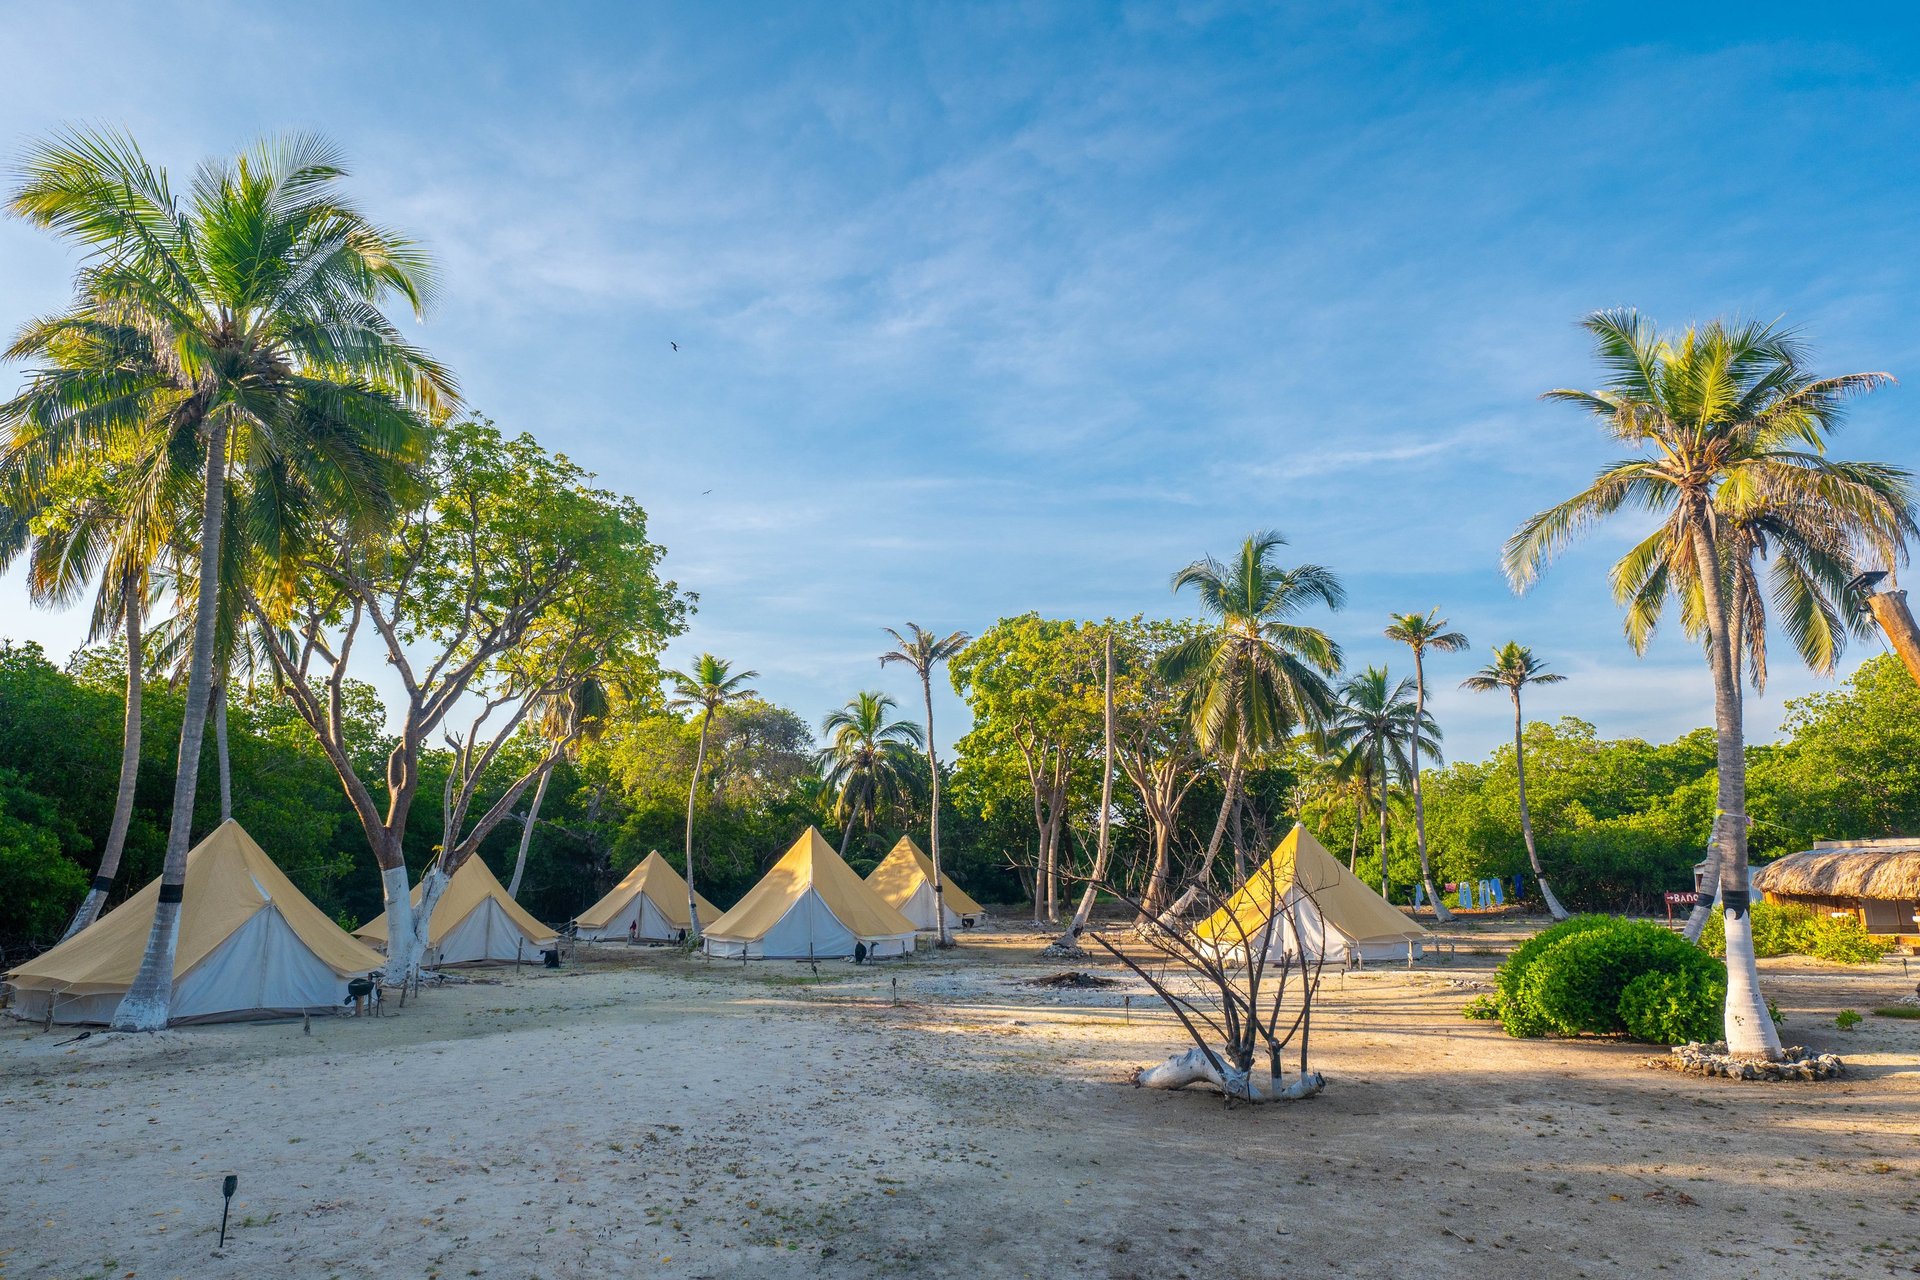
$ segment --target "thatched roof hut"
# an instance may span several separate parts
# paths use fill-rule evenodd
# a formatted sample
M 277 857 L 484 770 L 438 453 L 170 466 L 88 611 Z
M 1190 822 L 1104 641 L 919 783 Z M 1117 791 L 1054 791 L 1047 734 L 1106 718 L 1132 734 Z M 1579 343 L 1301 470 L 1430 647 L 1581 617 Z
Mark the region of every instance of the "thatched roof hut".
M 1920 935 L 1920 847 L 1920 838 L 1897 837 L 1872 840 L 1818 842 L 1813 848 L 1782 857 L 1755 870 L 1751 881 L 1753 888 L 1764 893 L 1769 900 L 1798 901 L 1817 908 L 1857 914 L 1869 933 L 1899 939 Z

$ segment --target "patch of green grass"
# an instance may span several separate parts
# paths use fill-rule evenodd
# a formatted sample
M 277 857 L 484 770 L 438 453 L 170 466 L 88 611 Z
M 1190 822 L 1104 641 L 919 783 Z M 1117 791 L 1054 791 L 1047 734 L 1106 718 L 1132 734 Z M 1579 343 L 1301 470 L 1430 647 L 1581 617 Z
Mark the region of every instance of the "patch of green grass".
M 1920 1006 L 1893 1006 L 1873 1010 L 1876 1016 L 1889 1018 L 1913 1020 L 1920 1020 Z

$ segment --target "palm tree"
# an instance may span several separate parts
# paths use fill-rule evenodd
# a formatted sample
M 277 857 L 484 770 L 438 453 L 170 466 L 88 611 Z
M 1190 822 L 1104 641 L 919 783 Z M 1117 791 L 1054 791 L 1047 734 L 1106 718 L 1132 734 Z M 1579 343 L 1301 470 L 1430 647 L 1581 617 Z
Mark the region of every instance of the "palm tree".
M 1526 791 L 1522 705 L 1522 691 L 1525 686 L 1557 683 L 1566 679 L 1562 674 L 1548 672 L 1544 663 L 1535 659 L 1530 649 L 1513 642 L 1493 648 L 1494 661 L 1461 683 L 1463 687 L 1480 693 L 1505 688 L 1513 701 L 1519 812 L 1523 838 L 1532 871 L 1550 913 L 1555 920 L 1565 920 L 1568 914 L 1553 892 L 1541 866 L 1532 831 Z
M 818 756 L 830 787 L 837 795 L 836 816 L 844 818 L 845 826 L 839 852 L 845 857 L 856 820 L 864 820 L 864 825 L 871 830 L 881 802 L 897 802 L 915 790 L 916 755 L 925 741 L 920 727 L 909 721 L 888 719 L 897 706 L 893 698 L 879 691 L 864 691 L 825 718 L 821 726 L 829 741 Z
M 1768 594 L 1773 596 L 1792 645 L 1808 667 L 1824 676 L 1837 670 L 1849 631 L 1870 632 L 1873 614 L 1854 608 L 1854 584 L 1865 552 L 1889 566 L 1904 553 L 1901 540 L 1883 541 L 1884 530 L 1863 531 L 1826 520 L 1822 509 L 1792 494 L 1775 492 L 1764 480 L 1756 484 L 1721 488 L 1714 496 L 1714 515 L 1724 573 L 1733 681 L 1737 688 L 1746 675 L 1756 692 L 1764 691 L 1768 672 Z M 1698 642 L 1707 642 L 1704 599 L 1676 512 L 1616 565 L 1611 576 L 1616 597 L 1626 605 L 1625 631 L 1636 653 L 1644 654 L 1671 596 L 1678 598 L 1683 632 Z M 1682 933 L 1696 943 L 1712 913 L 1718 893 L 1698 895 Z M 1708 841 L 1704 882 L 1719 886 L 1720 846 L 1716 825 Z M 1760 562 L 1765 562 L 1771 593 L 1761 582 Z
M 1277 531 L 1261 531 L 1246 539 L 1236 560 L 1229 565 L 1208 557 L 1194 562 L 1173 575 L 1173 591 L 1192 586 L 1216 626 L 1169 650 L 1160 660 L 1162 677 L 1189 690 L 1187 706 L 1198 742 L 1217 759 L 1224 755 L 1228 761 L 1222 805 L 1197 880 L 1208 880 L 1236 800 L 1246 757 L 1281 745 L 1299 726 L 1319 724 L 1334 703 L 1327 679 L 1341 668 L 1341 648 L 1323 631 L 1290 620 L 1316 602 L 1336 611 L 1345 603 L 1345 590 L 1332 570 L 1311 564 L 1285 570 L 1272 562 L 1273 551 L 1287 543 Z M 1246 867 L 1235 868 L 1243 881 Z
M 1543 397 L 1583 408 L 1599 419 L 1613 440 L 1637 452 L 1605 468 L 1585 490 L 1530 519 L 1509 539 L 1503 556 L 1509 577 L 1520 590 L 1532 584 L 1555 553 L 1596 522 L 1625 508 L 1661 515 L 1658 560 L 1689 565 L 1689 580 L 1697 585 L 1716 702 L 1718 889 L 1726 912 L 1728 983 L 1725 1032 L 1732 1053 L 1779 1059 L 1782 1050 L 1759 985 L 1750 931 L 1742 691 L 1735 672 L 1735 624 L 1725 572 L 1727 554 L 1717 513 L 1761 496 L 1799 509 L 1802 521 L 1822 523 L 1857 542 L 1882 547 L 1897 544 L 1913 530 L 1913 492 L 1908 472 L 1882 464 L 1834 461 L 1826 457 L 1827 439 L 1840 424 L 1845 401 L 1890 381 L 1882 372 L 1815 377 L 1806 370 L 1806 346 L 1791 332 L 1759 323 L 1718 321 L 1665 338 L 1646 317 L 1626 309 L 1592 314 L 1585 320 L 1608 378 L 1598 390 L 1554 389 Z M 1790 620 L 1812 618 L 1776 578 L 1775 600 Z M 1634 575 L 1615 566 L 1615 592 Z
M 1385 632 L 1386 637 L 1409 646 L 1413 654 L 1415 669 L 1415 726 L 1426 722 L 1423 654 L 1430 649 L 1437 653 L 1461 652 L 1468 647 L 1468 639 L 1463 633 L 1447 630 L 1448 620 L 1438 617 L 1436 608 L 1423 615 L 1418 613 L 1392 614 Z M 1425 828 L 1419 745 L 1416 740 L 1411 779 L 1417 853 L 1426 896 L 1434 903 L 1437 922 L 1444 923 L 1454 918 L 1438 893 L 1431 870 Z
M 685 877 L 688 886 L 689 924 L 688 939 L 690 943 L 698 940 L 701 932 L 696 892 L 693 835 L 696 801 L 713 714 L 728 702 L 757 695 L 745 683 L 760 674 L 752 669 L 733 673 L 730 662 L 702 652 L 691 672 L 670 671 L 665 673 L 675 689 L 667 705 L 678 710 L 700 709 L 701 717 L 696 759 L 690 783 L 685 836 Z
M 194 457 L 201 476 L 196 535 L 200 599 L 217 597 L 229 480 L 275 498 L 248 508 L 268 556 L 284 566 L 323 516 L 351 515 L 361 528 L 388 515 L 392 465 L 418 455 L 425 440 L 419 413 L 448 407 L 456 396 L 452 376 L 402 337 L 380 308 L 395 294 L 421 313 L 432 283 L 428 263 L 416 246 L 372 224 L 338 194 L 344 165 L 334 148 L 311 135 L 260 143 L 232 161 L 202 165 L 184 199 L 124 134 L 66 131 L 28 150 L 10 211 L 77 244 L 87 253 L 68 312 L 27 324 L 7 356 L 49 360 L 0 413 L 11 439 L 46 464 L 113 439 L 134 440 L 141 459 L 175 448 Z M 215 608 L 197 614 L 166 856 L 153 926 L 141 967 L 112 1021 L 117 1030 L 158 1030 L 170 1017 L 173 966 L 201 747 L 215 674 Z M 111 355 L 88 367 L 60 361 L 62 344 L 92 343 Z
M 1338 691 L 1338 702 L 1321 737 L 1327 750 L 1339 754 L 1338 770 L 1357 773 L 1360 761 L 1369 759 L 1376 787 L 1382 898 L 1389 897 L 1387 853 L 1389 783 L 1396 773 L 1403 779 L 1414 775 L 1414 753 L 1421 750 L 1437 761 L 1440 733 L 1430 717 L 1425 717 L 1414 697 L 1414 682 L 1406 677 L 1393 682 L 1386 667 L 1371 667 L 1345 680 Z
M 73 602 L 96 576 L 100 579 L 87 639 L 92 642 L 121 629 L 126 649 L 123 748 L 113 813 L 95 876 L 61 938 L 70 938 L 95 921 L 116 880 L 134 805 L 142 744 L 145 640 L 143 624 L 149 604 L 153 565 L 162 556 L 173 521 L 174 500 L 192 480 L 169 465 L 134 467 L 108 453 L 77 455 L 43 480 L 42 488 L 17 490 L 6 497 L 5 508 L 12 516 L 0 545 L 0 568 L 25 553 L 30 597 L 37 604 L 60 607 Z M 8 450 L 0 449 L 0 477 L 19 480 Z
M 946 948 L 953 945 L 946 919 L 939 820 L 940 782 L 933 727 L 933 710 L 931 698 L 931 672 L 936 665 L 951 658 L 971 643 L 971 636 L 959 630 L 941 638 L 923 630 L 917 623 L 908 622 L 906 636 L 890 627 L 884 628 L 896 641 L 897 648 L 882 653 L 878 658 L 883 667 L 893 663 L 905 663 L 916 673 L 922 686 L 926 720 L 925 746 L 930 788 L 929 844 L 934 873 L 935 914 L 938 921 L 937 947 Z
M 599 680 L 589 677 L 539 699 L 530 710 L 539 737 L 545 744 L 576 743 L 585 738 L 597 737 L 604 729 L 609 706 L 606 688 Z M 542 772 L 524 823 L 513 872 L 507 890 L 508 896 L 516 899 L 523 878 L 533 834 L 553 770 L 551 765 Z

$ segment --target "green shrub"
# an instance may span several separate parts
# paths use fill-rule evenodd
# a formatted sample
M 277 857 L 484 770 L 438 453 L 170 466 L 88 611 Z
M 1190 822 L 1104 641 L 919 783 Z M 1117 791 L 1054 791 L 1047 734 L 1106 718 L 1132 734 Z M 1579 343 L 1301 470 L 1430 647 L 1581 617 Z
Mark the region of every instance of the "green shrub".
M 1808 954 L 1816 919 L 1812 910 L 1802 904 L 1755 901 L 1750 910 L 1756 957 L 1763 958 L 1793 954 Z M 1716 906 L 1702 931 L 1700 945 L 1714 955 L 1725 956 L 1724 912 Z
M 1493 995 L 1482 995 L 1467 1003 L 1462 1012 L 1462 1016 L 1470 1020 L 1497 1020 L 1500 1016 L 1500 1005 Z
M 1849 1031 L 1864 1019 L 1857 1011 L 1847 1009 L 1841 1011 L 1835 1018 L 1836 1026 L 1843 1031 Z
M 1718 1022 L 1726 988 L 1725 966 L 1661 925 L 1606 916 L 1579 916 L 1549 928 L 1515 950 L 1497 974 L 1493 1010 L 1509 1035 L 1526 1039 L 1545 1035 L 1626 1034 L 1664 1044 L 1711 1037 Z M 1466 1012 L 1469 1017 L 1486 1017 L 1486 1005 L 1476 1000 Z M 1660 979 L 1633 985 L 1645 976 Z
M 1807 955 L 1836 962 L 1852 964 L 1876 963 L 1890 948 L 1871 939 L 1855 916 L 1827 916 L 1798 903 L 1771 903 L 1762 901 L 1752 904 L 1751 915 L 1756 956 L 1762 958 L 1792 954 Z M 1701 933 L 1701 946 L 1713 954 L 1725 956 L 1724 917 L 1717 907 Z
M 1609 927 L 1585 930 L 1562 939 L 1542 953 L 1520 984 L 1519 1000 L 1553 1032 L 1563 1035 L 1623 1033 L 1628 1029 L 1620 1014 L 1621 997 L 1628 984 L 1646 972 L 1699 973 L 1703 981 L 1716 974 L 1724 988 L 1724 966 L 1678 935 L 1653 922 L 1616 920 Z
M 1813 925 L 1807 953 L 1819 958 L 1845 964 L 1875 964 L 1891 950 L 1889 946 L 1873 939 L 1857 918 L 1850 915 L 1841 917 L 1818 918 Z
M 1547 1034 L 1551 1030 L 1520 998 L 1521 988 L 1527 974 L 1542 955 L 1559 942 L 1583 932 L 1613 926 L 1616 918 L 1603 915 L 1580 915 L 1553 925 L 1516 948 L 1495 974 L 1497 1015 L 1507 1033 L 1517 1038 L 1530 1038 Z
M 1897 1019 L 1920 1020 L 1920 1006 L 1891 1006 L 1883 1008 L 1878 1008 L 1873 1011 L 1876 1016 Z
M 1678 972 L 1660 971 L 1645 972 L 1628 983 L 1622 992 L 1617 1010 L 1628 1034 L 1636 1039 L 1659 1044 L 1680 1044 L 1717 1039 L 1721 1029 L 1726 983 L 1723 969 L 1719 974 L 1692 969 Z

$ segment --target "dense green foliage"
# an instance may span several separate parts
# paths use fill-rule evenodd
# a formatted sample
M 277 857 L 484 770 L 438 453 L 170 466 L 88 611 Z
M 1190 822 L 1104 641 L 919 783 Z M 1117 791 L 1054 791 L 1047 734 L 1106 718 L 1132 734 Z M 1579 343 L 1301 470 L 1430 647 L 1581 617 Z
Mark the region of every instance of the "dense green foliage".
M 1882 958 L 1890 948 L 1872 939 L 1856 916 L 1837 917 L 1821 913 L 1801 904 L 1756 902 L 1751 910 L 1755 952 L 1758 957 L 1800 954 L 1847 964 L 1871 964 Z M 1699 939 L 1702 946 L 1717 956 L 1725 953 L 1724 913 L 1716 907 Z
M 1577 916 L 1540 933 L 1515 950 L 1498 972 L 1494 1010 L 1510 1036 L 1622 1034 L 1656 1043 L 1678 1043 L 1712 1037 L 1726 989 L 1725 966 L 1659 924 L 1604 916 Z

